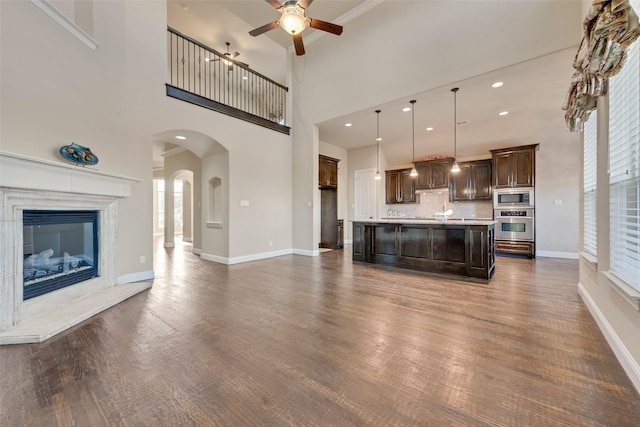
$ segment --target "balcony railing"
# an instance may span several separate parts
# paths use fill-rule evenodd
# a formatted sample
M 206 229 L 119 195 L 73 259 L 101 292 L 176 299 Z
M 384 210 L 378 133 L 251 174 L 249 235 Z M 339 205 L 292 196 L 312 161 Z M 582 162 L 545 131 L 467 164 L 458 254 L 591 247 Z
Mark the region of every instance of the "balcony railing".
M 247 65 L 237 61 L 173 29 L 168 26 L 169 73 L 170 83 L 167 84 L 167 95 L 260 125 L 289 135 L 290 128 L 287 126 L 286 107 L 288 88 L 251 69 Z

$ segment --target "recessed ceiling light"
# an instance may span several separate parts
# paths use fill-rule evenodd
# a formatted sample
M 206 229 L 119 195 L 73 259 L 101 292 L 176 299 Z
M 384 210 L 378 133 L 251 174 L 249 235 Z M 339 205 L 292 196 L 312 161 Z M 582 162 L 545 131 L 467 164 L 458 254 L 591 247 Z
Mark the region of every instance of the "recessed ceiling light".
M 426 128 L 426 131 L 432 131 L 433 129 L 433 127 L 430 127 Z
M 504 83 L 499 81 L 492 84 L 493 89 L 494 88 L 497 88 L 502 86 L 503 84 Z
M 383 138 L 380 137 L 376 138 L 376 141 L 382 141 L 382 139 Z
M 510 113 L 507 111 L 502 111 L 504 112 L 500 112 L 499 115 L 502 116 L 508 115 Z
M 176 139 L 182 140 L 186 140 L 186 137 L 179 135 L 175 136 Z
M 352 123 L 345 123 L 345 127 L 351 127 L 352 125 Z
M 411 111 L 411 108 L 409 107 L 405 107 L 401 110 L 404 112 L 408 112 Z

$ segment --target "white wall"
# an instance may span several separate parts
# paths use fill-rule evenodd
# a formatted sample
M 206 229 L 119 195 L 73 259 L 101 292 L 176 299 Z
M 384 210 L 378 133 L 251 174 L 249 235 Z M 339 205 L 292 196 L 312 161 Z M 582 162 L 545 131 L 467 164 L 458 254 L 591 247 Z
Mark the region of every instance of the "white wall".
M 582 166 L 580 155 L 580 134 L 567 132 L 562 130 L 550 140 L 541 142 L 539 149 L 536 154 L 536 245 L 536 252 L 538 256 L 546 256 L 578 259 L 579 243 L 579 182 Z

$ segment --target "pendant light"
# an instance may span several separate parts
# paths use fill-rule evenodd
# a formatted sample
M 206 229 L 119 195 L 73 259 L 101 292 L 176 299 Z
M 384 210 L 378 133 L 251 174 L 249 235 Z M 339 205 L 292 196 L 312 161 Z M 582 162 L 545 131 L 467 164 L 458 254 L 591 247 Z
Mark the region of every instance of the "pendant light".
M 451 172 L 456 173 L 460 171 L 460 169 L 457 160 L 457 132 L 456 134 L 457 126 L 457 111 L 456 98 L 456 94 L 459 88 L 455 88 L 451 89 L 454 95 L 454 163 L 451 169 Z
M 380 139 L 379 128 L 379 115 L 381 111 L 382 110 L 376 110 L 377 118 L 377 130 L 376 134 L 377 152 L 377 171 L 375 176 L 375 180 L 379 180 L 383 179 L 379 171 L 380 163 L 379 157 L 380 145 L 381 137 Z
M 411 100 L 410 102 L 412 105 L 411 109 L 412 113 L 412 168 L 410 174 L 411 177 L 417 177 L 418 173 L 415 167 L 415 123 L 414 125 L 415 119 L 415 112 L 414 112 L 416 100 Z

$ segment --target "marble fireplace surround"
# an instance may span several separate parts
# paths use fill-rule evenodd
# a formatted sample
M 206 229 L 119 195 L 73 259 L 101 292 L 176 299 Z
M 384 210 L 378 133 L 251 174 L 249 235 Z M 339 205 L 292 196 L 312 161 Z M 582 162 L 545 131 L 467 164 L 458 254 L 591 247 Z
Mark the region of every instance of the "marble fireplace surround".
M 153 273 L 133 277 L 143 280 L 127 283 L 117 277 L 117 257 L 116 242 L 118 198 L 131 197 L 133 185 L 140 180 L 132 178 L 105 173 L 98 170 L 38 159 L 0 151 L 0 344 L 11 344 L 41 342 L 150 287 L 152 283 Z M 97 210 L 99 214 L 99 276 L 65 288 L 23 301 L 23 257 L 22 212 L 27 209 L 74 210 Z

